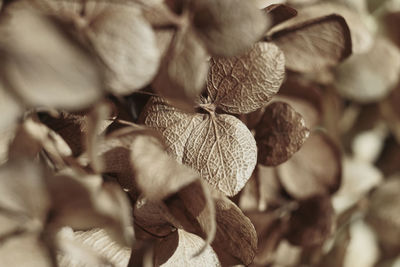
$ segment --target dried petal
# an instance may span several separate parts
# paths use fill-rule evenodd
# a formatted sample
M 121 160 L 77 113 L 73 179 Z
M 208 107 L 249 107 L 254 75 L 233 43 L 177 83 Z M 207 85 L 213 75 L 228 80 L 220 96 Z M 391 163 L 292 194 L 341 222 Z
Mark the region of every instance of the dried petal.
M 350 30 L 352 46 L 352 52 L 356 54 L 361 53 L 365 53 L 372 47 L 374 39 L 373 33 L 369 29 L 368 25 L 366 23 L 370 14 L 366 14 L 365 12 L 356 12 L 342 4 L 333 2 L 327 3 L 318 3 L 314 5 L 305 7 L 299 10 L 299 15 L 295 18 L 297 22 L 304 21 L 322 16 L 333 14 L 337 14 L 343 17 L 346 21 Z M 357 1 L 351 1 L 350 3 L 352 4 Z
M 164 152 L 164 148 L 157 139 L 142 135 L 135 138 L 130 146 L 131 152 L 131 162 L 135 177 L 135 181 L 142 193 L 150 200 L 155 201 L 163 199 L 177 192 L 182 188 L 190 184 L 200 178 L 198 173 L 191 169 L 179 163 Z
M 94 1 L 89 1 L 85 7 L 85 18 L 91 26 L 86 30 L 86 33 L 99 56 L 103 62 L 107 67 L 106 75 L 107 83 L 114 94 L 128 94 L 140 89 L 151 82 L 157 72 L 160 59 L 160 53 L 156 45 L 155 36 L 151 26 L 141 17 L 140 10 L 132 6 Z
M 343 174 L 342 183 L 338 192 L 334 196 L 332 200 L 336 213 L 340 213 L 351 207 L 353 205 L 363 197 L 367 195 L 367 193 L 380 184 L 383 180 L 383 176 L 379 169 L 375 167 L 371 164 L 361 160 L 354 159 L 348 158 L 344 158 L 343 167 Z
M 340 94 L 345 97 L 362 103 L 368 103 L 378 101 L 387 96 L 399 80 L 400 66 L 400 51 L 395 45 L 388 40 L 383 38 L 379 38 L 375 42 L 372 48 L 365 54 L 354 55 L 345 62 L 337 69 L 336 80 L 336 86 Z
M 167 151 L 175 156 L 179 162 L 189 165 L 200 173 L 201 177 L 214 187 L 228 195 L 232 196 L 238 193 L 250 177 L 256 163 L 256 148 L 254 139 L 250 131 L 239 120 L 232 116 L 223 114 L 187 114 L 179 111 L 169 106 L 161 100 L 154 99 L 149 102 L 143 116 L 143 120 L 145 124 L 160 131 L 166 139 Z
M 200 44 L 197 37 L 193 33 L 189 32 L 179 32 L 175 33 L 172 44 L 163 60 L 158 74 L 152 85 L 161 95 L 170 100 L 177 106 L 183 109 L 189 110 L 193 110 L 194 101 L 200 94 L 203 89 L 206 79 L 208 68 L 206 51 L 204 49 Z
M 123 188 L 131 190 L 136 189 L 134 178 L 134 171 L 131 162 L 131 152 L 130 147 L 135 138 L 148 135 L 148 141 L 151 143 L 156 143 L 157 145 L 161 145 L 160 136 L 154 131 L 136 125 L 126 126 L 111 133 L 104 141 L 103 143 L 99 144 L 98 152 L 101 156 L 103 160 L 104 166 L 103 172 L 111 175 L 116 178 Z M 143 175 L 143 173 L 139 173 L 138 176 Z
M 7 211 L 13 214 L 19 214 L 19 223 L 25 223 L 24 220 L 28 220 L 27 226 L 39 229 L 46 218 L 50 207 L 50 197 L 47 191 L 46 186 L 43 180 L 44 173 L 42 169 L 37 165 L 27 161 L 11 161 L 1 167 L 0 172 L 0 206 L 2 211 Z
M 368 267 L 375 266 L 380 256 L 379 249 L 375 234 L 372 228 L 363 221 L 360 220 L 353 223 L 350 227 L 350 242 L 349 242 L 343 264 L 344 267 L 351 267 L 355 266 L 364 267 Z M 360 253 L 364 254 L 360 257 Z
M 52 198 L 52 202 L 55 207 L 52 221 L 55 225 L 62 226 L 69 226 L 77 230 L 85 230 L 97 227 L 106 227 L 110 232 L 115 240 L 122 244 L 129 244 L 132 239 L 132 234 L 126 229 L 132 225 L 130 214 L 130 207 L 129 202 L 122 190 L 116 184 L 106 184 L 101 187 L 92 187 L 76 179 L 69 175 L 58 175 L 48 180 L 48 184 Z M 86 180 L 91 178 L 86 177 Z
M 266 30 L 269 24 L 266 17 L 251 1 L 229 0 L 224 1 L 208 0 L 200 0 L 191 2 L 191 9 L 194 13 L 193 23 L 195 31 L 203 41 L 209 52 L 213 55 L 232 56 L 242 52 L 251 47 L 254 43 L 260 39 Z
M 134 211 L 135 225 L 137 225 L 143 229 L 147 232 L 155 236 L 160 237 L 164 237 L 168 235 L 174 231 L 175 227 L 165 218 L 170 214 L 166 215 L 168 212 L 166 206 L 161 203 L 152 202 L 143 197 L 139 197 L 134 206 Z
M 283 187 L 291 196 L 297 199 L 303 199 L 317 195 L 323 195 L 335 192 L 339 187 L 341 180 L 341 156 L 337 147 L 326 135 L 316 132 L 309 137 L 302 147 L 291 159 L 277 167 L 277 172 Z
M 122 267 L 127 266 L 130 255 L 130 249 L 127 247 L 123 247 L 113 241 L 104 229 L 97 228 L 87 231 L 81 231 L 73 232 L 71 228 L 63 228 L 58 234 L 58 245 L 62 253 L 58 254 L 58 264 L 62 267 L 81 267 L 90 265 L 94 266 L 103 266 L 112 265 L 116 267 Z
M 266 13 L 270 15 L 272 18 L 272 23 L 270 23 L 274 26 L 285 21 L 294 17 L 297 15 L 297 11 L 293 8 L 284 4 L 273 4 L 271 5 L 270 5 L 264 9 Z
M 211 247 L 208 245 L 202 254 L 194 257 L 194 254 L 206 243 L 199 237 L 183 230 L 179 230 L 158 242 L 155 247 L 155 266 L 171 267 L 178 266 L 191 266 L 195 267 L 210 266 L 210 267 L 217 266 L 221 266 L 217 256 Z
M 176 195 L 169 198 L 164 201 L 167 206 L 170 213 L 174 218 L 174 221 L 169 221 L 177 227 L 200 236 L 206 241 L 206 244 L 210 244 L 214 238 L 216 229 L 215 214 L 214 204 L 212 201 L 211 195 L 208 188 L 201 179 L 180 190 Z M 196 253 L 201 253 L 204 247 Z
M 292 106 L 297 112 L 301 114 L 305 121 L 306 126 L 311 129 L 320 123 L 322 115 L 323 104 L 322 100 L 322 93 L 320 87 L 316 84 L 309 81 L 300 76 L 290 73 L 286 78 L 277 96 L 274 97 L 273 101 L 280 101 L 285 102 Z
M 257 126 L 255 138 L 258 146 L 258 162 L 265 165 L 274 166 L 281 164 L 290 158 L 293 154 L 299 150 L 306 140 L 309 135 L 309 131 L 305 126 L 305 122 L 301 115 L 294 110 L 291 106 L 283 102 L 274 102 L 265 109 L 264 114 Z
M 400 186 L 400 179 L 397 175 L 389 179 L 384 183 L 372 194 L 369 213 L 368 214 L 368 221 L 373 227 L 378 236 L 379 240 L 385 244 L 392 246 L 400 247 L 400 218 L 397 213 L 400 209 L 400 196 L 399 192 Z
M 0 131 L 3 131 L 10 127 L 11 125 L 15 123 L 17 119 L 22 113 L 22 108 L 21 106 L 15 98 L 7 92 L 5 88 L 0 81 L 0 114 L 6 114 L 6 116 L 3 116 L 1 121 L 0 122 Z
M 285 63 L 287 68 L 299 72 L 313 72 L 334 66 L 346 58 L 351 54 L 351 39 L 349 29 L 343 17 L 336 15 L 329 15 L 300 23 L 296 23 L 296 18 L 281 24 L 271 30 L 268 38 L 280 48 L 284 52 L 285 58 Z
M 54 23 L 51 19 L 27 10 L 15 9 L 9 19 L 3 19 L 0 29 L 2 36 L 8 36 L 1 39 L 0 46 L 1 53 L 3 57 L 0 74 L 7 83 L 9 90 L 13 90 L 16 95 L 26 103 L 33 106 L 45 106 L 75 110 L 89 105 L 99 98 L 102 93 L 101 77 L 98 67 L 90 57 L 90 53 L 71 38 L 67 38 L 65 30 Z
M 50 255 L 44 244 L 36 234 L 28 234 L 12 238 L 5 242 L 0 248 L 0 252 L 1 264 L 5 266 L 34 267 L 49 267 L 53 266 L 50 259 Z
M 310 246 L 322 245 L 323 243 L 329 236 L 333 230 L 334 216 L 333 208 L 329 197 L 315 197 L 299 202 L 299 208 L 293 212 L 289 223 L 290 223 L 286 237 L 293 245 Z
M 224 196 L 218 194 L 214 194 L 215 206 L 216 212 L 217 230 L 215 238 L 212 246 L 216 252 L 223 266 L 231 266 L 237 264 L 243 264 L 247 265 L 251 264 L 255 256 L 257 248 L 257 235 L 253 225 L 251 222 L 234 203 Z
M 56 118 L 51 116 L 41 115 L 40 118 L 41 122 L 60 135 L 65 141 L 71 149 L 74 156 L 80 155 L 84 150 L 83 138 L 87 129 L 84 116 L 83 114 L 79 114 L 60 112 Z
M 288 226 L 288 220 L 279 218 L 276 213 L 272 212 L 260 213 L 262 212 L 251 212 L 246 214 L 251 220 L 256 230 L 258 238 L 258 247 L 257 254 L 254 260 L 254 263 L 262 265 L 266 265 L 273 262 L 276 250 L 279 244 L 283 238 Z
M 226 58 L 212 58 L 210 70 L 208 77 L 207 88 L 209 95 L 216 106 L 227 112 L 236 114 L 252 112 L 266 105 L 272 96 L 276 94 L 280 87 L 284 78 L 284 58 L 283 54 L 278 47 L 270 43 L 259 42 L 249 51 L 241 56 Z
M 275 168 L 263 166 L 262 164 L 258 164 L 254 172 L 252 178 L 248 182 L 243 190 L 240 195 L 240 199 L 239 206 L 244 212 L 265 211 L 272 207 L 278 207 L 282 205 L 285 201 L 283 194 L 283 190 L 279 180 L 276 174 Z

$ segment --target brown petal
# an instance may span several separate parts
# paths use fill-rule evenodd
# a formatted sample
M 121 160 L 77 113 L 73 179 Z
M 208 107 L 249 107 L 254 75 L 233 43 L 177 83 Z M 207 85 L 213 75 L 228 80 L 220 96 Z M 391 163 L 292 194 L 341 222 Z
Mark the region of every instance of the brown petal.
M 398 104 L 400 100 L 400 83 L 398 83 L 394 89 L 391 92 L 384 100 L 379 103 L 380 112 L 385 120 L 387 121 L 387 124 L 391 131 L 398 141 L 399 144 L 400 142 L 400 107 Z
M 106 74 L 107 84 L 115 94 L 128 94 L 141 88 L 150 83 L 156 74 L 159 66 L 160 57 L 160 53 L 156 45 L 155 35 L 150 25 L 141 16 L 140 10 L 134 6 L 109 3 L 101 3 L 97 1 L 89 1 L 85 7 L 85 18 L 90 26 L 87 28 L 86 33 L 100 58 L 107 67 Z
M 338 189 L 341 182 L 341 154 L 337 147 L 329 137 L 322 133 L 314 132 L 308 139 L 301 148 L 291 159 L 277 167 L 277 172 L 283 187 L 291 196 L 297 199 L 302 199 L 317 195 L 323 195 L 335 192 Z
M 41 122 L 60 135 L 65 141 L 71 149 L 74 156 L 77 156 L 84 152 L 84 147 L 83 140 L 87 127 L 85 120 L 84 114 L 78 114 L 72 113 L 60 112 L 57 117 L 53 117 L 50 115 L 45 114 L 40 116 Z
M 395 45 L 388 40 L 381 37 L 382 38 L 377 38 L 372 48 L 367 53 L 363 54 L 353 55 L 337 69 L 336 78 L 336 86 L 340 94 L 344 97 L 358 102 L 365 103 L 376 102 L 382 99 L 389 94 L 399 80 L 400 66 L 400 51 Z
M 297 112 L 301 114 L 305 121 L 306 126 L 311 129 L 321 123 L 322 115 L 322 106 L 323 104 L 322 91 L 319 85 L 309 81 L 303 77 L 293 73 L 289 73 L 286 78 L 280 89 L 278 94 L 274 97 L 273 101 L 280 101 L 285 102 L 292 106 Z
M 274 4 L 270 5 L 264 9 L 266 13 L 270 15 L 272 20 L 272 26 L 274 26 L 285 21 L 294 17 L 297 15 L 297 11 L 293 8 L 284 4 Z
M 182 230 L 177 230 L 176 232 L 163 239 L 156 244 L 154 253 L 155 255 L 155 266 L 171 267 L 178 266 L 189 266 L 198 267 L 207 266 L 214 267 L 221 266 L 217 256 L 211 247 L 208 245 L 202 254 L 194 257 L 195 253 L 206 243 L 200 237 Z
M 398 10 L 388 10 L 388 12 L 383 15 L 382 21 L 381 21 L 385 30 L 385 33 L 389 36 L 391 40 L 399 46 L 400 44 L 400 35 L 397 29 L 396 25 L 398 25 L 400 21 L 400 11 Z
M 216 210 L 217 230 L 215 238 L 212 246 L 216 252 L 223 266 L 229 266 L 237 264 L 243 264 L 247 265 L 251 264 L 255 256 L 257 248 L 257 235 L 253 225 L 251 222 L 233 202 L 218 193 L 219 194 L 214 194 L 215 206 Z
M 136 190 L 136 187 L 134 179 L 134 171 L 131 162 L 131 152 L 130 147 L 133 141 L 136 138 L 140 136 L 148 136 L 149 142 L 154 142 L 161 146 L 161 137 L 156 132 L 134 124 L 130 126 L 125 126 L 120 129 L 116 130 L 106 137 L 103 143 L 99 143 L 98 152 L 101 156 L 104 164 L 103 172 L 107 173 L 116 178 L 123 188 L 131 190 Z M 146 168 L 143 169 L 147 171 Z
M 176 194 L 167 199 L 163 200 L 173 218 L 165 218 L 167 219 L 178 228 L 183 229 L 189 232 L 194 233 L 200 236 L 205 240 L 206 244 L 210 244 L 215 237 L 216 225 L 216 218 L 214 206 L 209 190 L 205 183 L 199 180 L 182 189 Z M 200 254 L 207 246 L 203 246 L 197 253 Z
M 252 1 L 229 0 L 223 1 L 209 0 L 201 0 L 192 2 L 191 9 L 194 13 L 193 24 L 196 32 L 205 44 L 209 52 L 213 55 L 228 56 L 232 56 L 242 52 L 251 47 L 255 42 L 259 40 L 269 24 L 264 14 L 253 5 Z
M 102 186 L 92 186 L 79 180 L 70 175 L 58 175 L 47 180 L 52 197 L 52 201 L 54 208 L 52 222 L 55 226 L 69 226 L 77 230 L 86 230 L 95 227 L 106 227 L 112 235 L 113 239 L 121 244 L 129 244 L 132 240 L 132 234 L 127 229 L 132 226 L 130 211 L 130 206 L 127 198 L 120 188 L 115 184 L 105 184 Z M 101 179 L 98 177 L 87 177 L 83 181 L 90 179 Z
M 286 65 L 287 68 L 299 72 L 314 72 L 323 69 L 335 66 L 351 54 L 351 39 L 349 29 L 343 17 L 336 15 L 327 16 L 305 21 L 301 23 L 296 23 L 290 20 L 272 29 L 268 38 L 280 48 L 284 52 Z
M 10 19 L 2 21 L 0 29 L 2 36 L 8 36 L 8 38 L 3 38 L 0 43 L 0 49 L 3 57 L 0 74 L 6 82 L 8 89 L 13 90 L 16 95 L 26 103 L 33 106 L 43 106 L 61 108 L 72 110 L 88 106 L 100 97 L 102 93 L 102 81 L 98 67 L 90 56 L 89 52 L 80 45 L 72 38 L 68 38 L 65 30 L 48 18 L 28 10 L 16 9 L 10 15 Z
M 299 208 L 292 213 L 289 224 L 289 229 L 286 238 L 293 244 L 303 246 L 311 246 L 322 245 L 325 240 L 329 237 L 333 230 L 334 216 L 333 208 L 329 197 L 315 197 L 299 202 Z
M 398 212 L 400 209 L 400 199 L 399 194 L 400 184 L 400 180 L 399 176 L 394 176 L 389 179 L 372 194 L 368 217 L 367 216 L 368 222 L 372 225 L 380 240 L 383 244 L 398 248 L 400 247 L 400 222 Z
M 288 226 L 288 220 L 279 218 L 276 213 L 272 212 L 267 212 L 263 213 L 259 212 L 251 212 L 246 214 L 250 219 L 254 226 L 256 230 L 258 238 L 258 245 L 257 254 L 254 260 L 254 263 L 262 265 L 266 265 L 273 262 L 275 257 L 276 250 L 279 244 L 283 238 Z
M 134 212 L 133 210 L 135 224 L 148 233 L 154 236 L 160 237 L 164 237 L 172 233 L 176 228 L 172 224 L 172 222 L 169 222 L 167 216 L 169 216 L 168 211 L 166 206 L 161 203 L 155 202 L 150 201 L 143 197 L 139 197 L 134 206 Z
M 252 112 L 266 105 L 272 96 L 276 94 L 280 87 L 284 77 L 284 57 L 282 52 L 278 47 L 271 43 L 259 42 L 250 50 L 246 53 L 240 56 L 227 58 L 212 58 L 210 63 L 211 65 L 208 77 L 207 88 L 209 95 L 216 106 L 227 112 L 236 114 Z
M 248 182 L 244 188 L 240 195 L 240 199 L 239 206 L 244 212 L 265 211 L 272 207 L 278 207 L 282 205 L 285 201 L 283 194 L 282 195 L 283 190 L 279 180 L 276 174 L 275 168 L 263 166 L 262 164 L 258 164 L 254 172 L 252 178 Z
M 305 126 L 305 122 L 301 115 L 294 110 L 291 106 L 283 102 L 274 102 L 266 107 L 264 114 L 257 126 L 255 138 L 258 146 L 258 162 L 268 166 L 276 166 L 286 161 L 295 153 L 299 150 L 306 140 L 309 135 L 309 131 Z
M 170 47 L 163 60 L 158 74 L 152 85 L 156 91 L 176 105 L 181 108 L 189 111 L 193 111 L 194 101 L 200 94 L 203 89 L 206 79 L 208 68 L 206 52 L 195 35 L 189 31 L 185 32 L 178 31 L 174 33 Z

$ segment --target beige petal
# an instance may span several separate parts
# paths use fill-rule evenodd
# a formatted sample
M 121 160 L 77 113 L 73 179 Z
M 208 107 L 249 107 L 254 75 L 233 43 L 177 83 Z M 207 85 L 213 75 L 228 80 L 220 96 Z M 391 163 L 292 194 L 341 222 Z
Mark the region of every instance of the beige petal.
M 28 117 L 17 129 L 14 139 L 10 145 L 9 150 L 9 159 L 30 158 L 35 158 L 42 150 L 45 150 L 47 155 L 52 162 L 52 165 L 59 167 L 65 167 L 65 159 L 71 156 L 71 150 L 64 140 L 56 133 L 38 121 L 38 119 L 34 117 Z
M 250 131 L 246 128 L 244 124 L 234 117 L 229 115 L 209 114 L 186 114 L 168 106 L 161 101 L 154 99 L 148 105 L 143 115 L 143 120 L 145 124 L 160 131 L 165 138 L 167 146 L 167 151 L 175 156 L 178 161 L 188 165 L 199 172 L 201 176 L 210 184 L 226 194 L 232 196 L 239 192 L 249 178 L 255 166 L 256 160 L 256 148 L 254 139 Z
M 316 18 L 322 16 L 326 16 L 332 14 L 337 14 L 343 17 L 346 21 L 350 30 L 352 47 L 352 52 L 356 54 L 360 53 L 364 53 L 368 51 L 372 46 L 374 39 L 373 33 L 369 28 L 370 25 L 367 24 L 368 20 L 369 13 L 362 12 L 358 12 L 340 3 L 330 2 L 321 2 L 313 5 L 306 6 L 298 10 L 298 16 L 294 19 L 298 22 Z M 353 3 L 357 1 L 350 1 L 350 4 L 355 4 Z
M 241 53 L 248 49 L 257 41 L 262 37 L 269 25 L 267 18 L 251 1 L 229 0 L 224 1 L 208 0 L 192 1 L 190 8 L 194 12 L 193 25 L 196 32 L 205 44 L 211 55 L 232 56 Z
M 50 199 L 44 179 L 43 181 L 44 172 L 41 167 L 31 162 L 18 160 L 19 161 L 11 161 L 1 167 L 0 172 L 0 206 L 2 210 L 8 212 L 3 215 L 14 214 L 18 222 L 22 224 L 28 222 L 27 226 L 39 229 L 44 223 L 51 205 Z
M 116 267 L 123 267 L 127 266 L 131 253 L 129 247 L 123 247 L 113 241 L 104 229 L 97 228 L 87 231 L 81 231 L 73 232 L 71 228 L 64 227 L 58 234 L 58 245 L 61 252 L 58 255 L 58 264 L 62 267 L 74 267 L 99 266 L 108 266 L 111 264 Z
M 128 126 L 124 125 L 121 129 L 116 130 L 106 137 L 103 143 L 99 143 L 98 152 L 102 159 L 103 163 L 103 168 L 102 172 L 109 174 L 116 178 L 123 188 L 131 190 L 136 190 L 136 187 L 134 179 L 134 171 L 131 162 L 131 152 L 130 147 L 134 140 L 139 136 L 148 137 L 148 142 L 154 145 L 158 145 L 162 146 L 161 138 L 156 132 L 137 125 L 132 125 Z M 146 177 L 143 172 L 147 172 L 147 167 L 139 171 L 139 175 Z
M 301 115 L 294 110 L 291 106 L 283 102 L 274 102 L 266 107 L 264 114 L 257 126 L 255 138 L 258 146 L 258 162 L 268 166 L 276 166 L 286 161 L 295 153 L 299 150 L 306 140 L 309 135 L 309 130 L 305 127 L 305 122 Z
M 15 9 L 10 15 L 10 19 L 2 21 L 0 29 L 1 35 L 8 38 L 1 38 L 0 47 L 4 55 L 1 67 L 1 75 L 7 83 L 9 90 L 13 90 L 16 95 L 29 105 L 62 108 L 73 110 L 87 106 L 97 100 L 102 95 L 102 81 L 98 67 L 90 56 L 90 53 L 71 38 L 67 38 L 65 30 L 50 19 L 27 10 Z
M 239 120 L 232 116 L 228 115 L 204 116 L 202 122 L 192 131 L 191 136 L 187 141 L 184 152 L 183 163 L 188 165 L 199 171 L 201 176 L 205 179 L 214 187 L 230 196 L 236 195 L 245 185 L 255 167 L 256 161 L 256 147 L 254 139 L 250 132 Z
M 53 266 L 51 261 L 49 252 L 44 245 L 39 236 L 35 234 L 27 234 L 10 239 L 1 245 L 0 250 L 0 254 L 1 264 L 4 266 L 33 267 L 49 267 Z
M 350 240 L 344 259 L 343 267 L 351 267 L 355 266 L 364 267 L 370 267 L 374 266 L 378 261 L 380 257 L 380 248 L 377 241 L 375 233 L 371 227 L 362 220 L 358 220 L 350 225 Z M 360 253 L 364 254 L 360 257 Z
M 208 245 L 202 254 L 195 256 L 193 255 L 206 243 L 200 237 L 182 230 L 177 230 L 176 232 L 158 242 L 155 247 L 155 266 L 171 267 L 180 266 L 190 266 L 199 267 L 208 266 L 212 267 L 221 265 L 216 254 L 210 246 Z
M 280 25 L 271 30 L 268 38 L 284 52 L 286 65 L 287 68 L 298 72 L 314 72 L 337 65 L 351 54 L 351 41 L 350 32 L 345 20 L 341 16 L 335 15 L 329 15 L 298 23 L 296 22 L 296 18 Z
M 280 87 L 284 78 L 284 64 L 285 60 L 282 52 L 278 47 L 271 43 L 259 42 L 250 50 L 246 53 L 240 56 L 227 58 L 212 58 L 210 63 L 211 65 L 207 85 L 207 90 L 214 104 L 218 107 L 227 112 L 236 114 L 252 112 L 266 105 L 272 96 L 276 94 Z
M 178 107 L 189 111 L 193 110 L 194 100 L 199 96 L 203 89 L 206 79 L 208 68 L 206 52 L 195 35 L 189 31 L 177 31 L 172 38 L 172 42 L 161 64 L 159 72 L 152 85 L 159 94 L 169 100 Z
M 283 186 L 288 193 L 293 197 L 297 199 L 303 199 L 317 195 L 323 195 L 335 192 L 339 187 L 341 180 L 341 155 L 336 145 L 325 134 L 314 132 L 308 139 L 301 148 L 291 159 L 277 167 L 278 175 Z
M 100 3 L 97 1 L 89 1 L 85 7 L 85 16 L 90 26 L 86 29 L 86 33 L 97 53 L 107 68 L 106 75 L 106 81 L 112 92 L 116 94 L 126 95 L 141 88 L 150 83 L 156 74 L 159 65 L 160 57 L 160 53 L 157 47 L 154 33 L 150 25 L 142 17 L 139 9 L 129 5 L 114 3 Z
M 22 113 L 23 110 L 20 104 L 15 97 L 14 97 L 6 90 L 4 85 L 3 85 L 0 80 L 0 114 L 3 114 L 2 118 L 0 122 L 0 131 L 4 131 L 15 123 L 18 118 Z
M 383 178 L 381 171 L 372 164 L 364 161 L 351 158 L 344 158 L 343 163 L 343 176 L 342 183 L 338 192 L 334 196 L 332 200 L 336 213 L 340 213 L 351 207 L 353 205 L 358 201 L 367 195 L 369 191 L 376 187 L 382 182 Z
M 199 174 L 195 171 L 179 163 L 165 152 L 163 146 L 154 138 L 143 135 L 135 138 L 131 144 L 130 148 L 131 152 L 131 162 L 134 173 L 135 181 L 138 187 L 147 199 L 155 201 L 163 199 L 177 192 L 182 188 L 190 184 L 200 178 Z
M 378 38 L 371 49 L 367 53 L 352 56 L 337 69 L 336 78 L 336 85 L 338 92 L 344 97 L 358 102 L 365 103 L 376 102 L 387 96 L 399 80 L 400 66 L 400 51 L 395 45 L 388 40 L 383 38 Z

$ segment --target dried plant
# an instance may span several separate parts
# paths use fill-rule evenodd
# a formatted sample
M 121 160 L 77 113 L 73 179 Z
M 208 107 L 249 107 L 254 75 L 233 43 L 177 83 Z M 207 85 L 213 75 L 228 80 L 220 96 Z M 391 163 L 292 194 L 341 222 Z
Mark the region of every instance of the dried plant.
M 0 0 L 0 140 L 0 266 L 72 267 L 95 266 L 255 266 L 376 267 L 397 266 L 400 262 L 400 178 L 400 109 L 400 46 L 398 28 L 400 5 L 394 0 L 379 1 L 367 0 L 89 0 Z

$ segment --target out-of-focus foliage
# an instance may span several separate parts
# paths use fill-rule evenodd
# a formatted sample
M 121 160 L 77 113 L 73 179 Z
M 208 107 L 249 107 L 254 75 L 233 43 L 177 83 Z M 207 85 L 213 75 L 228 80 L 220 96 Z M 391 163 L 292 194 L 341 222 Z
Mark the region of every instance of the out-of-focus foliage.
M 400 30 L 400 3 L 396 0 L 109 0 L 0 0 L 0 202 L 0 265 L 10 267 L 163 266 L 386 267 L 399 265 L 400 251 Z

